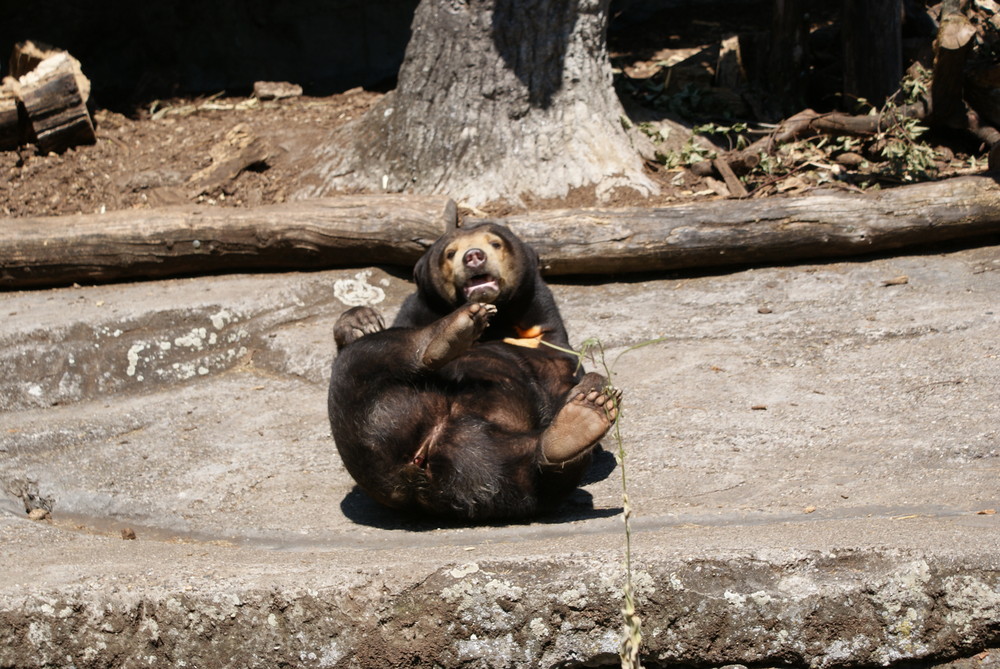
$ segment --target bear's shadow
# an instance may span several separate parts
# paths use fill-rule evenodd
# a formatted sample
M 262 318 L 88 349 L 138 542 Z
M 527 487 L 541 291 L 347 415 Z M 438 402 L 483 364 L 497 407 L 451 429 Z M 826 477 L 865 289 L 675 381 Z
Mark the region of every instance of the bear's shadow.
M 355 523 L 380 529 L 391 530 L 424 531 L 475 526 L 501 526 L 540 523 L 554 524 L 582 520 L 613 517 L 622 513 L 622 507 L 596 509 L 593 504 L 593 495 L 579 487 L 556 507 L 528 519 L 504 519 L 482 522 L 436 517 L 406 513 L 381 506 L 356 486 L 342 500 L 340 506 L 344 515 Z M 599 445 L 593 452 L 593 461 L 580 483 L 581 486 L 598 482 L 607 478 L 616 468 L 615 456 Z

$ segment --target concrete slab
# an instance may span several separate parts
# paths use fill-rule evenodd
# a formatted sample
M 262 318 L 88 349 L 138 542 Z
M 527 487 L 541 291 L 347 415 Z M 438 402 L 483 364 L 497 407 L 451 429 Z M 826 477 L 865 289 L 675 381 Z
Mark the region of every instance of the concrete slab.
M 622 476 L 607 441 L 585 486 L 555 514 L 532 522 L 481 527 L 400 519 L 354 490 L 329 437 L 324 400 L 335 318 L 348 304 L 375 303 L 391 316 L 411 288 L 405 277 L 375 269 L 294 274 L 244 275 L 3 294 L 0 303 L 0 666 L 469 666 L 609 666 L 617 662 L 623 572 Z M 1000 246 L 933 254 L 617 282 L 559 282 L 553 286 L 574 342 L 600 338 L 626 402 L 622 429 L 633 518 L 633 561 L 646 665 L 841 667 L 942 661 L 1000 647 L 1000 395 Z M 29 521 L 24 506 L 49 508 L 49 520 Z M 969 660 L 975 667 L 997 662 L 995 651 Z M 656 337 L 661 343 L 625 351 Z

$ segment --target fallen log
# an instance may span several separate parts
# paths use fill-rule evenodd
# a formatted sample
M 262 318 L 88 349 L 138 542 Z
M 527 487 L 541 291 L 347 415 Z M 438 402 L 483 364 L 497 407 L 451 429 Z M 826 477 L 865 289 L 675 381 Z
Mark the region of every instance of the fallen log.
M 168 276 L 238 270 L 318 268 L 375 264 L 412 265 L 432 242 L 456 219 L 455 203 L 441 196 L 386 195 L 327 198 L 247 209 L 184 206 L 150 210 L 127 210 L 100 214 L 0 220 L 0 288 L 9 289 Z
M 868 193 L 817 191 L 796 197 L 715 201 L 654 208 L 558 210 L 499 218 L 538 250 L 546 275 L 613 274 L 798 261 L 861 255 L 919 245 L 1000 233 L 1000 182 L 985 174 Z M 391 195 L 338 197 L 248 209 L 198 207 L 194 206 L 48 218 L 0 220 L 0 288 L 10 289 L 236 270 L 318 268 L 377 264 L 411 266 L 433 240 L 456 221 L 455 203 L 442 197 Z
M 869 193 L 818 191 L 796 197 L 716 201 L 648 209 L 547 211 L 501 219 L 538 250 L 546 275 L 612 274 L 797 261 L 859 255 L 1000 232 L 1000 184 L 993 175 L 963 177 Z

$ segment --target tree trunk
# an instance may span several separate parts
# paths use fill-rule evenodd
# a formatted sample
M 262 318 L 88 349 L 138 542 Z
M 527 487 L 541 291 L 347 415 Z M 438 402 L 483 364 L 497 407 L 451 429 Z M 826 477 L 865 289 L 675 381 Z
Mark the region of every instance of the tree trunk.
M 878 109 L 899 88 L 903 72 L 902 55 L 902 0 L 843 0 L 841 26 L 844 44 L 844 85 L 845 103 L 852 106 L 855 99 L 862 98 Z
M 317 151 L 318 165 L 305 175 L 301 195 L 309 196 L 360 188 L 398 192 L 443 193 L 472 206 L 491 201 L 563 197 L 573 188 L 596 186 L 598 196 L 607 195 L 616 187 L 630 187 L 647 194 L 655 190 L 621 124 L 624 113 L 614 91 L 606 48 L 607 0 L 470 0 L 463 2 L 423 0 L 413 21 L 413 33 L 399 76 L 398 87 L 364 117 Z

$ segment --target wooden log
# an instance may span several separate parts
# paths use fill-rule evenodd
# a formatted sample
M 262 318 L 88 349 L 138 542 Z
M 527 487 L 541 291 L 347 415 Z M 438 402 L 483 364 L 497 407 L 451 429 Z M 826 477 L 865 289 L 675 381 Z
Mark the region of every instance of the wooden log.
M 236 270 L 318 268 L 375 264 L 412 265 L 435 239 L 456 222 L 456 206 L 452 200 L 438 196 L 344 196 L 244 209 L 187 206 L 148 210 L 128 210 L 102 214 L 0 220 L 0 289 L 22 288 Z
M 753 200 L 726 200 L 648 209 L 613 210 L 607 209 L 550 211 L 509 217 L 502 220 L 539 251 L 547 275 L 613 274 L 768 263 L 790 263 L 802 260 L 852 256 L 1000 232 L 1000 185 L 993 175 L 958 178 L 869 193 L 852 193 L 840 191 L 814 192 L 796 197 Z
M 19 78 L 20 96 L 28 117 L 33 136 L 40 152 L 60 151 L 73 146 L 97 142 L 94 128 L 78 85 L 72 63 L 68 54 L 60 53 L 45 60 L 32 71 Z
M 500 218 L 537 249 L 547 275 L 614 274 L 796 261 L 861 255 L 917 245 L 1000 233 L 1000 185 L 994 176 L 984 175 L 914 185 L 870 193 L 816 192 L 794 197 L 756 200 L 727 200 L 642 209 L 599 209 L 550 211 Z M 390 195 L 331 198 L 251 209 L 185 207 L 49 218 L 0 220 L 0 288 L 16 288 L 215 272 L 227 270 L 321 268 L 374 264 L 411 266 L 437 236 L 456 223 L 456 205 L 446 198 Z
M 966 127 L 964 93 L 965 65 L 976 35 L 976 29 L 965 14 L 961 3 L 957 0 L 949 0 L 942 4 L 942 15 L 937 38 L 934 44 L 935 55 L 932 81 L 930 89 L 932 114 L 930 119 L 933 123 L 961 129 Z
M 25 76 L 34 70 L 46 60 L 63 53 L 68 61 L 74 77 L 76 87 L 84 104 L 89 101 L 91 85 L 89 79 L 83 74 L 82 66 L 78 60 L 63 50 L 30 40 L 15 44 L 9 63 L 9 75 L 15 79 Z

